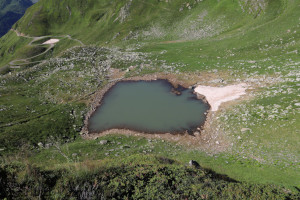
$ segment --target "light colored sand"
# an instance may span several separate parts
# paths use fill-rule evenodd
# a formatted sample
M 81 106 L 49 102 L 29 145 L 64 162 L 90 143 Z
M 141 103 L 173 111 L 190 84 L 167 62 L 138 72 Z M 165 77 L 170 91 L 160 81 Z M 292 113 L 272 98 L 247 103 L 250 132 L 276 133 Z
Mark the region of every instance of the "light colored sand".
M 47 41 L 42 44 L 54 44 L 60 41 L 58 40 L 60 39 L 51 39 Z
M 219 107 L 222 103 L 234 100 L 245 94 L 246 94 L 247 84 L 243 83 L 239 84 L 222 87 L 200 86 L 202 85 L 197 86 L 194 90 L 197 93 L 205 96 L 207 101 L 211 106 L 211 110 L 213 111 L 217 111 Z

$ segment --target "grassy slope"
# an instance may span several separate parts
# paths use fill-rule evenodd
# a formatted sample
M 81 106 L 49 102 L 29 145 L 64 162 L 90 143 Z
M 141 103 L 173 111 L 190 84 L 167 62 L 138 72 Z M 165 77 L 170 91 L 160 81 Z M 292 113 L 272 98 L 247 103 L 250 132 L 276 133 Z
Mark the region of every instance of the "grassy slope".
M 158 55 L 158 59 L 164 59 L 168 61 L 168 63 L 177 62 L 183 63 L 187 65 L 183 70 L 208 70 L 212 68 L 218 68 L 226 70 L 229 66 L 239 70 L 252 70 L 247 67 L 240 68 L 240 64 L 235 61 L 262 60 L 266 58 L 275 58 L 281 55 L 283 50 L 285 52 L 295 50 L 298 45 L 294 45 L 285 47 L 285 44 L 289 43 L 291 38 L 298 38 L 298 33 L 292 33 L 298 30 L 299 21 L 295 15 L 296 11 L 296 7 L 292 4 L 286 9 L 280 0 L 275 2 L 270 2 L 269 7 L 264 15 L 254 21 L 250 19 L 244 26 L 231 30 L 230 29 L 217 37 L 209 38 L 204 38 L 203 40 L 174 43 L 152 43 L 141 49 L 148 52 L 158 52 L 157 54 L 166 49 L 168 53 Z M 272 49 L 263 53 L 257 51 L 265 45 L 275 45 Z M 228 22 L 234 21 L 234 18 L 240 18 L 239 14 L 229 17 Z M 264 68 L 262 68 L 261 73 L 267 73 L 268 71 Z M 282 45 L 279 45 L 279 39 L 282 38 Z M 288 34 L 286 32 L 290 29 L 294 30 Z M 217 14 L 221 12 L 220 9 L 216 9 Z M 273 27 L 278 24 L 281 26 L 276 26 L 275 32 Z
M 186 27 L 184 24 L 191 22 L 203 11 L 209 11 L 207 19 L 214 18 L 218 18 L 225 15 L 225 20 L 232 29 L 245 23 L 244 18 L 250 18 L 240 11 L 236 1 L 232 6 L 232 2 L 228 1 L 216 2 L 218 1 L 206 1 L 194 4 L 193 1 L 188 1 L 193 7 L 192 11 L 187 9 L 180 0 L 172 1 L 172 3 L 168 3 L 161 1 L 144 1 L 140 0 L 129 3 L 131 1 L 100 1 L 82 0 L 80 1 L 42 1 L 30 8 L 27 13 L 15 26 L 20 32 L 32 35 L 61 34 L 69 34 L 77 37 L 87 43 L 96 43 L 100 44 L 111 40 L 114 35 L 118 33 L 120 39 L 128 35 L 130 31 L 134 32 L 149 27 L 149 24 L 160 25 L 167 31 L 171 31 L 175 30 L 176 34 Z M 126 4 L 130 5 L 128 9 L 123 9 L 125 14 L 120 16 L 120 12 Z M 177 35 L 173 35 L 169 32 L 168 37 L 173 38 L 180 37 Z M 184 7 L 182 12 L 177 11 L 182 7 Z M 233 20 L 238 17 L 239 21 Z M 124 21 L 120 20 L 124 16 Z
M 138 155 L 134 155 L 119 159 L 105 159 L 101 161 L 87 161 L 80 163 L 66 164 L 59 168 L 45 170 L 34 166 L 27 166 L 18 162 L 7 165 L 0 166 L 0 173 L 4 179 L 0 179 L 0 184 L 4 185 L 0 190 L 0 197 L 19 198 L 34 198 L 38 196 L 47 199 L 80 199 L 85 198 L 98 199 L 102 198 L 115 199 L 165 199 L 169 198 L 174 199 L 243 199 L 247 198 L 260 199 L 295 199 L 300 196 L 292 194 L 287 190 L 278 186 L 241 183 L 227 177 L 202 168 L 198 169 L 193 167 L 185 166 L 179 162 L 160 156 Z M 10 182 L 10 188 L 5 184 Z
M 235 145 L 232 152 L 228 152 L 212 157 L 205 155 L 201 152 L 181 149 L 175 152 L 172 146 L 167 145 L 164 155 L 185 162 L 189 159 L 195 159 L 205 166 L 240 180 L 246 180 L 252 182 L 281 184 L 287 186 L 299 186 L 299 113 L 295 105 L 297 98 L 296 74 L 287 75 L 291 72 L 299 71 L 299 57 L 297 53 L 289 53 L 299 49 L 299 21 L 300 13 L 296 10 L 299 6 L 297 1 L 269 1 L 267 9 L 258 16 L 242 12 L 237 1 L 226 0 L 220 1 L 206 1 L 195 4 L 191 1 L 187 1 L 192 5 L 190 11 L 184 2 L 177 0 L 170 3 L 154 1 L 133 1 L 129 14 L 123 23 L 116 19 L 120 10 L 128 1 L 42 1 L 31 8 L 15 27 L 21 32 L 32 35 L 54 35 L 69 34 L 89 44 L 98 44 L 117 45 L 124 48 L 131 47 L 138 47 L 140 52 L 151 53 L 151 59 L 165 60 L 169 65 L 179 64 L 186 67 L 177 68 L 182 71 L 202 71 L 206 72 L 216 70 L 221 74 L 228 72 L 232 75 L 228 82 L 260 75 L 274 76 L 278 71 L 284 79 L 290 77 L 290 81 L 285 81 L 271 87 L 262 88 L 254 100 L 245 102 L 219 114 L 222 127 Z M 56 113 L 32 120 L 25 124 L 2 128 L 6 134 L 0 135 L 3 141 L 10 133 L 13 140 L 13 134 L 18 135 L 16 141 L 23 137 L 36 145 L 39 141 L 46 140 L 49 135 L 74 135 L 69 132 L 75 120 L 79 125 L 79 115 L 76 120 L 68 118 L 68 113 L 72 111 L 72 105 L 62 105 L 46 104 L 47 109 L 40 105 L 45 101 L 45 97 L 39 93 L 55 96 L 63 102 L 71 102 L 85 82 L 79 77 L 74 91 L 67 95 L 68 87 L 63 87 L 58 81 L 63 77 L 64 83 L 70 83 L 71 72 L 66 70 L 55 74 L 44 83 L 34 87 L 34 82 L 29 83 L 22 81 L 18 84 L 6 83 L 1 98 L 3 105 L 8 101 L 17 106 L 3 113 L 0 121 L 7 120 L 5 116 L 17 113 L 11 117 L 14 121 L 23 120 L 28 111 L 21 110 L 30 104 L 34 110 L 57 109 Z M 91 159 L 103 159 L 107 149 L 100 149 L 97 154 L 92 147 L 97 146 L 94 141 L 81 141 L 67 145 L 65 151 L 70 155 L 84 149 L 89 156 L 79 156 L 78 160 Z M 53 149 L 46 150 L 32 158 L 31 162 L 43 165 L 43 161 L 53 164 L 65 163 L 64 158 Z M 10 40 L 2 40 L 4 45 L 20 44 L 20 47 L 26 43 L 16 43 L 15 40 L 23 40 L 10 33 L 6 37 Z M 282 107 L 278 111 L 282 113 L 287 110 L 287 115 L 273 114 L 274 104 L 278 104 Z M 49 121 L 56 119 L 57 126 L 51 123 L 51 127 L 61 127 L 48 132 Z M 251 133 L 241 134 L 240 130 L 244 127 L 251 128 Z M 7 58 L 7 51 L 4 59 L 0 64 L 7 63 L 16 53 Z M 50 65 L 42 74 L 51 72 L 56 67 Z M 56 55 L 66 48 L 62 45 L 55 49 Z M 140 153 L 138 144 L 129 153 Z M 158 145 L 154 154 L 160 154 L 160 150 L 164 145 Z M 86 70 L 79 61 L 77 70 Z M 256 110 L 257 106 L 265 106 L 265 111 Z M 27 138 L 24 129 L 33 132 Z M 56 95 L 53 88 L 61 88 L 60 92 Z M 181 42 L 169 43 L 163 41 L 183 40 Z M 11 147 L 10 140 L 6 139 L 8 148 Z M 64 117 L 58 114 L 66 109 Z M 82 94 L 97 90 L 93 85 L 90 91 Z M 283 93 L 275 92 L 283 87 Z M 35 118 L 34 114 L 30 114 L 27 118 Z M 92 83 L 91 77 L 84 77 Z M 284 93 L 290 87 L 291 93 Z M 28 100 L 23 101 L 24 97 L 23 92 Z M 43 160 L 52 156 L 52 160 Z M 202 20 L 198 21 L 200 16 L 204 16 Z M 126 36 L 130 40 L 123 41 Z M 255 64 L 247 62 L 255 60 Z M 37 77 L 41 75 L 37 69 Z M 79 107 L 79 113 L 84 109 Z M 239 135 L 242 139 L 236 140 Z M 275 119 L 269 117 L 275 115 Z M 134 137 L 130 141 L 135 142 Z M 184 10 L 179 12 L 180 7 Z M 262 113 L 264 117 L 258 116 Z M 292 105 L 292 109 L 287 108 Z M 68 11 L 67 6 L 72 14 Z
M 298 184 L 299 176 L 297 176 L 297 168 L 283 169 L 274 166 L 262 164 L 254 160 L 244 159 L 238 159 L 234 156 L 230 156 L 222 153 L 212 157 L 207 155 L 203 152 L 179 145 L 175 143 L 169 143 L 161 140 L 153 139 L 148 140 L 143 138 L 129 137 L 115 134 L 115 135 L 102 137 L 97 140 L 87 141 L 80 139 L 77 140 L 71 144 L 62 145 L 61 148 L 62 152 L 75 162 L 82 162 L 86 160 L 102 160 L 108 158 L 116 159 L 125 157 L 128 155 L 137 155 L 141 154 L 154 155 L 170 158 L 178 161 L 182 163 L 187 163 L 191 160 L 196 160 L 202 167 L 209 168 L 221 174 L 226 174 L 239 181 L 244 181 L 252 183 L 270 184 L 274 183 L 288 187 Z M 62 165 L 67 161 L 65 157 L 63 157 L 56 147 L 51 147 L 53 148 L 43 150 L 35 156 L 29 157 L 29 161 L 45 167 L 53 166 L 58 167 Z M 107 140 L 109 144 L 103 145 L 99 144 L 99 140 Z
M 1 44 L 0 49 L 0 66 L 4 66 L 9 63 L 9 61 L 13 60 L 14 59 L 19 57 L 17 56 L 23 47 L 31 41 L 31 40 L 26 38 L 20 37 L 19 37 L 13 32 L 11 31 L 1 38 L 0 39 Z
M 93 0 L 69 1 L 55 1 L 42 1 L 32 6 L 22 18 L 13 28 L 22 33 L 33 36 L 46 35 L 70 35 L 82 41 L 86 44 L 106 44 L 107 42 L 113 44 L 119 44 L 125 38 L 131 38 L 135 35 L 139 35 L 137 40 L 144 40 L 146 32 L 151 35 L 155 35 L 147 39 L 163 40 L 190 39 L 190 33 L 193 32 L 193 22 L 197 20 L 199 13 L 204 13 L 205 17 L 204 32 L 205 37 L 217 34 L 222 31 L 234 29 L 241 26 L 250 20 L 251 22 L 251 17 L 241 12 L 237 3 L 232 4 L 230 1 L 224 1 L 220 3 L 216 1 L 206 1 L 194 4 L 190 0 L 193 9 L 189 10 L 180 0 L 173 1 L 170 3 L 155 1 L 135 1 L 131 3 L 128 10 L 124 11 L 125 14 L 120 15 L 121 11 L 130 1 L 97 1 Z M 13 57 L 7 52 L 7 48 L 3 48 L 1 54 L 4 59 L 0 59 L 0 66 L 5 66 L 10 60 L 23 57 L 25 56 L 21 53 L 17 54 Z M 11 39 L 2 38 L 3 47 L 12 46 Z M 197 22 L 197 26 L 201 27 L 203 22 Z M 66 48 L 60 49 L 55 52 L 59 53 Z M 184 8 L 182 12 L 178 12 L 179 8 Z M 180 34 L 186 29 L 187 34 Z M 226 28 L 220 25 L 226 23 Z M 217 23 L 214 19 L 221 19 Z M 25 44 L 22 45 L 17 48 L 23 48 Z M 119 20 L 123 17 L 125 17 L 124 21 Z M 195 39 L 203 37 L 198 35 Z M 235 21 L 237 16 L 240 21 Z M 216 31 L 209 31 L 212 29 L 216 29 Z M 77 45 L 77 43 L 73 43 L 70 45 Z M 211 27 L 211 23 L 216 25 Z M 5 36 L 11 38 L 12 36 Z M 138 41 L 134 41 L 134 44 Z M 7 34 L 12 35 L 12 33 Z

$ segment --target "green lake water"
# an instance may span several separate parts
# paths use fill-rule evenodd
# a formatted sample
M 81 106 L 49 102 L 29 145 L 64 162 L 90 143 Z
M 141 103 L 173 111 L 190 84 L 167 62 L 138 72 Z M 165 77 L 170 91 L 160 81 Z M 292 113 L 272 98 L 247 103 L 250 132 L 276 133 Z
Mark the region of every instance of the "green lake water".
M 192 90 L 181 87 L 175 90 L 182 92 L 179 96 L 172 92 L 173 86 L 166 80 L 157 80 L 155 81 L 125 81 L 119 82 L 110 89 L 103 97 L 101 105 L 98 107 L 89 120 L 89 125 L 88 127 L 90 132 L 100 132 L 114 128 L 123 129 L 127 129 L 151 133 L 164 132 L 178 133 L 185 131 L 192 131 L 203 124 L 206 118 L 205 112 L 209 110 L 209 105 L 204 103 L 202 100 L 198 100 Z

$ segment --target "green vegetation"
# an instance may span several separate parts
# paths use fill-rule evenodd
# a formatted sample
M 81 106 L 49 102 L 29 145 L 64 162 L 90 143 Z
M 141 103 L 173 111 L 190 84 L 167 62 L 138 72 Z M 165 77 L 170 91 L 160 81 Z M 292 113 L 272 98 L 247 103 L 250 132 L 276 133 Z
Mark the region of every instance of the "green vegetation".
M 4 66 L 14 59 L 18 58 L 17 55 L 20 55 L 23 47 L 27 45 L 31 40 L 23 37 L 19 37 L 12 31 L 11 31 L 7 33 L 7 34 L 0 38 L 0 45 L 1 43 L 0 50 L 0 66 Z
M 299 199 L 300 177 L 299 165 L 300 125 L 299 76 L 300 19 L 299 2 L 292 0 L 202 0 L 174 0 L 170 1 L 142 0 L 76 0 L 41 0 L 29 9 L 13 28 L 29 37 L 17 36 L 14 31 L 10 31 L 0 39 L 0 126 L 0 198 L 33 198 L 60 199 L 98 197 L 121 199 L 139 198 L 204 199 Z M 210 129 L 202 133 L 203 142 L 191 146 L 155 139 L 116 135 L 105 136 L 94 140 L 85 140 L 80 137 L 80 132 L 95 93 L 117 78 L 114 70 L 123 75 L 119 77 L 131 77 L 160 72 L 175 75 L 194 84 L 221 86 L 238 83 L 248 83 L 249 89 L 243 100 L 226 105 L 213 114 Z M 49 46 L 38 46 L 51 37 L 61 39 L 46 53 L 31 59 L 29 64 L 19 61 L 10 66 L 10 62 L 40 54 Z M 191 159 L 200 163 L 200 169 L 185 166 Z M 48 36 L 32 43 L 33 36 Z M 108 140 L 104 145 L 99 143 L 103 140 Z M 22 64 L 21 68 L 15 67 L 18 63 Z M 157 184 L 158 179 L 163 182 Z
M 276 186 L 241 183 L 227 177 L 202 168 L 198 169 L 185 166 L 173 160 L 163 157 L 138 155 L 140 156 L 130 156 L 125 159 L 118 160 L 112 159 L 107 159 L 100 161 L 88 161 L 76 164 L 67 164 L 60 168 L 54 169 L 44 169 L 29 165 L 25 165 L 18 162 L 0 166 L 0 171 L 1 177 L 0 184 L 4 186 L 0 190 L 0 197 L 19 198 L 36 198 L 36 197 L 48 199 L 98 199 L 102 198 L 117 199 L 138 199 L 142 198 L 155 199 L 183 199 L 187 198 L 192 199 L 242 199 L 246 198 L 283 199 L 295 199 L 298 197 L 290 191 L 284 189 Z
M 67 1 L 62 2 L 57 0 L 51 1 L 42 1 L 30 8 L 27 13 L 14 27 L 21 32 L 32 35 L 63 34 L 67 33 L 89 43 L 103 44 L 114 39 L 119 42 L 124 37 L 130 39 L 138 35 L 142 37 L 175 39 L 178 38 L 187 38 L 196 39 L 209 36 L 213 36 L 228 29 L 216 23 L 227 24 L 231 26 L 229 30 L 244 24 L 245 20 L 251 20 L 251 17 L 241 12 L 238 2 L 226 1 L 219 2 L 215 0 L 202 2 L 189 0 L 184 3 L 180 0 L 176 0 L 169 3 L 162 1 L 151 0 L 146 2 L 142 0 L 134 1 L 103 1 L 95 0 Z M 198 23 L 204 20 L 204 30 L 199 30 L 204 35 L 198 35 L 193 32 L 193 27 L 188 27 L 197 20 L 200 13 L 202 19 Z M 209 33 L 208 31 L 213 29 L 208 24 L 213 21 L 216 29 L 216 32 Z M 223 13 L 230 10 L 230 14 L 225 16 L 223 21 Z M 204 18 L 212 19 L 205 22 Z M 235 18 L 240 17 L 239 23 Z M 139 17 L 142 12 L 144 17 Z M 187 3 L 192 9 L 188 8 Z
M 300 177 L 299 175 L 295 176 L 297 173 L 297 167 L 279 168 L 283 166 L 274 166 L 260 163 L 253 159 L 245 159 L 234 156 L 230 156 L 224 153 L 213 156 L 209 156 L 203 152 L 196 150 L 174 143 L 170 143 L 162 140 L 154 139 L 148 139 L 130 136 L 114 135 L 99 138 L 96 140 L 88 140 L 79 139 L 69 144 L 62 144 L 51 138 L 44 144 L 45 148 L 40 148 L 35 155 L 30 156 L 28 160 L 32 163 L 45 167 L 50 166 L 58 167 L 69 161 L 70 162 L 83 162 L 89 160 L 102 160 L 107 158 L 114 159 L 124 158 L 128 155 L 135 155 L 146 154 L 155 155 L 172 159 L 179 161 L 182 163 L 188 163 L 191 159 L 201 163 L 201 167 L 210 168 L 218 173 L 225 174 L 239 181 L 246 181 L 252 183 L 270 184 L 275 182 L 281 185 L 288 187 L 297 184 Z M 107 141 L 107 144 L 101 145 L 101 141 Z

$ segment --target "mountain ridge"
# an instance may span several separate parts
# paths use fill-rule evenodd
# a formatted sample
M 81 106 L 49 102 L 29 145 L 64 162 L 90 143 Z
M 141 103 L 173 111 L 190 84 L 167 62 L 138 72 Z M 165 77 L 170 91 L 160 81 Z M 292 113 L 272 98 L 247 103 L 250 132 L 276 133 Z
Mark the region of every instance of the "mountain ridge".
M 19 20 L 23 15 L 28 7 L 32 6 L 35 3 L 30 0 L 1 0 L 0 3 L 0 37 L 7 33 L 7 31 L 11 28 L 13 24 Z

